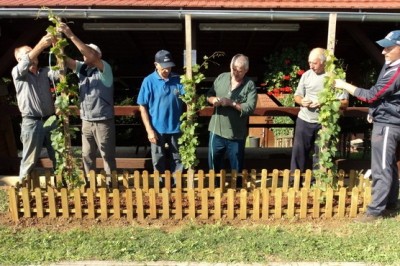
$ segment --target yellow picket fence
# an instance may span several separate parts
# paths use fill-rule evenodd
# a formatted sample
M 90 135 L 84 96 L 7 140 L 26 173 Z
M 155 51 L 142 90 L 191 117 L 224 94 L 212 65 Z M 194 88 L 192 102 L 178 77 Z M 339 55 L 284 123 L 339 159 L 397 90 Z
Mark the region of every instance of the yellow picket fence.
M 90 185 L 72 190 L 65 188 L 57 188 L 58 180 L 47 173 L 45 176 L 32 176 L 28 183 L 20 188 L 9 188 L 10 211 L 13 219 L 17 221 L 22 217 L 53 217 L 104 219 L 125 217 L 129 220 L 160 219 L 207 219 L 216 220 L 251 219 L 255 221 L 265 221 L 276 218 L 289 218 L 297 217 L 301 219 L 309 217 L 315 218 L 354 217 L 359 213 L 364 211 L 371 198 L 370 182 L 354 171 L 347 173 L 341 171 L 336 181 L 337 189 L 328 189 L 324 191 L 311 187 L 312 172 L 308 170 L 304 173 L 296 172 L 294 178 L 294 184 L 290 185 L 289 178 L 290 174 L 288 170 L 267 172 L 266 170 L 259 172 L 253 170 L 249 172 L 243 171 L 239 176 L 236 172 L 227 173 L 223 170 L 219 173 L 199 171 L 190 175 L 186 173 L 173 175 L 168 172 L 164 174 L 134 171 L 133 173 L 125 172 L 121 175 L 113 173 L 111 181 L 107 187 L 107 177 L 102 173 L 98 174 L 90 173 Z M 242 178 L 241 188 L 235 187 L 238 176 Z

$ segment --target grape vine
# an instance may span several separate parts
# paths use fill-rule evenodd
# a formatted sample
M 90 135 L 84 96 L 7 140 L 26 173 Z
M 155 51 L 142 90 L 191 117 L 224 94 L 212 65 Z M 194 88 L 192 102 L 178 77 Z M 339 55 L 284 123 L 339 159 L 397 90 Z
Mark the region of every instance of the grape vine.
M 194 167 L 198 165 L 199 161 L 196 155 L 196 149 L 199 144 L 198 136 L 196 130 L 199 126 L 197 120 L 198 112 L 206 107 L 206 99 L 204 95 L 198 95 L 195 86 L 205 79 L 205 75 L 200 71 L 203 69 L 207 69 L 210 62 L 217 64 L 214 59 L 225 55 L 224 52 L 215 52 L 210 56 L 204 56 L 204 62 L 200 65 L 197 64 L 192 67 L 193 78 L 189 78 L 185 75 L 181 75 L 181 82 L 183 85 L 185 90 L 185 94 L 181 96 L 182 101 L 187 105 L 187 110 L 181 116 L 181 128 L 182 135 L 179 140 L 180 145 L 179 150 L 182 162 L 185 168 L 190 169 L 194 169 Z
M 57 166 L 55 170 L 55 174 L 60 179 L 57 181 L 64 183 L 64 181 L 69 188 L 76 188 L 83 184 L 83 180 L 81 178 L 82 172 L 80 169 L 80 159 L 78 159 L 76 152 L 73 151 L 71 143 L 71 138 L 75 137 L 79 128 L 70 126 L 70 117 L 72 114 L 69 105 L 78 103 L 78 86 L 75 84 L 71 84 L 69 74 L 66 74 L 65 65 L 65 59 L 64 48 L 68 45 L 68 41 L 64 38 L 61 35 L 57 30 L 58 25 L 61 23 L 61 18 L 54 15 L 50 10 L 48 17 L 49 21 L 54 24 L 48 27 L 46 31 L 55 37 L 56 41 L 51 48 L 50 52 L 55 56 L 57 62 L 55 66 L 52 66 L 52 70 L 60 71 L 60 78 L 55 89 L 56 96 L 55 105 L 57 115 L 48 119 L 47 124 L 56 123 L 57 127 L 52 131 L 51 140 L 56 153 Z M 59 183 L 56 185 L 60 186 L 63 185 Z
M 339 61 L 331 51 L 327 50 L 326 53 L 325 72 L 326 74 L 324 82 L 324 88 L 320 93 L 318 99 L 320 103 L 319 122 L 323 128 L 318 133 L 316 144 L 319 148 L 318 161 L 318 169 L 314 170 L 313 174 L 317 181 L 319 188 L 323 190 L 330 186 L 333 186 L 333 180 L 337 175 L 337 171 L 336 166 L 333 160 L 337 152 L 338 137 L 341 130 L 338 121 L 340 117 L 340 109 L 341 103 L 337 98 L 338 90 L 334 88 L 334 79 L 345 79 L 345 73 Z

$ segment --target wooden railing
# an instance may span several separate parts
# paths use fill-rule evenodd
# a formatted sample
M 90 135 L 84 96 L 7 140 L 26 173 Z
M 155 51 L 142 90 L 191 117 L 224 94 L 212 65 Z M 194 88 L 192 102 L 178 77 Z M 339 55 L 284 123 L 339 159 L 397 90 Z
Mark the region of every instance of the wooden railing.
M 254 112 L 253 116 L 283 116 L 296 117 L 300 109 L 299 107 L 264 107 L 260 108 L 256 108 Z M 129 116 L 140 117 L 140 113 L 139 106 L 134 105 L 132 106 L 114 106 L 115 116 Z M 348 117 L 359 117 L 366 118 L 368 111 L 368 107 L 349 107 L 343 111 L 343 116 Z M 12 116 L 21 116 L 17 106 L 0 105 L 0 113 L 5 114 Z M 199 116 L 211 116 L 213 113 L 213 107 L 207 107 L 199 112 Z M 71 106 L 71 109 L 74 114 L 79 115 L 79 109 Z

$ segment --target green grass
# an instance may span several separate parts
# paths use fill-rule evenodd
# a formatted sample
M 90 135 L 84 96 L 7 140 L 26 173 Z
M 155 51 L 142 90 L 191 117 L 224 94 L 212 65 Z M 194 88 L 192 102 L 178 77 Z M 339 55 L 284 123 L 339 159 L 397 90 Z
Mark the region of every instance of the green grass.
M 102 260 L 122 261 L 161 261 L 228 262 L 263 263 L 280 261 L 287 262 L 358 262 L 379 263 L 383 265 L 400 265 L 400 222 L 399 217 L 381 220 L 373 224 L 357 224 L 348 219 L 339 220 L 295 221 L 283 220 L 266 222 L 262 225 L 251 222 L 235 222 L 236 226 L 219 223 L 211 224 L 198 224 L 190 221 L 181 226 L 149 225 L 128 224 L 111 226 L 93 222 L 92 226 L 83 228 L 78 225 L 70 226 L 68 220 L 55 220 L 53 226 L 0 226 L 0 265 L 24 265 L 39 264 L 43 265 L 63 261 Z M 6 200 L 5 191 L 0 189 L 0 201 Z M 6 211 L 2 202 L 0 208 L 2 212 Z M 61 227 L 66 224 L 66 229 Z

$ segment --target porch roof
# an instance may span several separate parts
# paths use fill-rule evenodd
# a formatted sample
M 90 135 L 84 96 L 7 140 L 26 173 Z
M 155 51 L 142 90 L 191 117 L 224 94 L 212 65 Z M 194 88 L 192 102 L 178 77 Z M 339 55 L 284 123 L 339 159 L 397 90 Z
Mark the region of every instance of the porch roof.
M 273 1 L 259 0 L 195 0 L 109 0 L 65 0 L 61 1 L 57 0 L 16 0 L 12 1 L 8 0 L 0 0 L 0 6 L 5 7 L 16 7 L 20 8 L 37 7 L 42 7 L 44 6 L 53 8 L 60 7 L 71 7 L 112 8 L 179 8 L 188 9 L 192 8 L 199 9 L 297 9 L 301 10 L 308 9 L 334 9 L 359 10 L 363 9 L 376 10 L 400 9 L 400 0 L 321 0 L 277 0 Z

